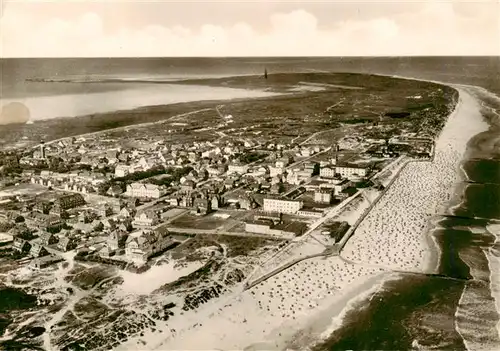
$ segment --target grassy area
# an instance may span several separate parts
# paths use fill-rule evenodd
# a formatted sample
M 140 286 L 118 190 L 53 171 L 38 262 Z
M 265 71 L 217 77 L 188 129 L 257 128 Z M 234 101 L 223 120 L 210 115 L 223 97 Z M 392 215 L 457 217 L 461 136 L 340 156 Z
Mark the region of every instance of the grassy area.
M 161 134 L 172 141 L 206 140 L 220 136 L 202 128 L 213 128 L 220 120 L 215 110 L 215 105 L 224 104 L 223 113 L 233 115 L 234 121 L 226 129 L 248 128 L 239 132 L 241 137 L 255 137 L 255 132 L 260 132 L 259 139 L 289 141 L 294 138 L 338 127 L 342 125 L 363 126 L 374 124 L 392 128 L 407 128 L 422 133 L 436 134 L 442 126 L 457 97 L 453 89 L 433 83 L 369 75 L 342 73 L 290 73 L 286 74 L 272 74 L 267 81 L 258 76 L 250 76 L 182 81 L 176 84 L 191 84 L 251 89 L 263 89 L 287 93 L 282 95 L 260 98 L 180 103 L 171 105 L 142 107 L 132 110 L 95 114 L 71 119 L 71 123 L 65 118 L 42 121 L 29 125 L 8 125 L 0 131 L 0 138 L 4 145 L 17 142 L 27 135 L 30 141 L 47 140 L 99 131 L 141 123 L 161 121 L 182 113 L 206 109 L 179 121 L 188 123 L 181 128 L 165 124 L 123 132 L 113 132 L 113 136 L 117 138 L 128 132 L 127 137 L 141 138 Z M 325 84 L 325 90 L 289 93 L 289 89 L 302 82 Z M 372 135 L 384 135 L 393 131 L 378 127 L 371 131 Z M 327 84 L 360 87 L 364 89 L 340 89 Z M 421 99 L 411 99 L 418 94 Z
M 189 214 L 185 214 L 171 222 L 171 226 L 182 228 L 198 229 L 205 230 L 211 230 L 216 229 L 221 226 L 225 223 L 225 219 L 216 217 L 212 215 L 202 216 L 198 216 Z

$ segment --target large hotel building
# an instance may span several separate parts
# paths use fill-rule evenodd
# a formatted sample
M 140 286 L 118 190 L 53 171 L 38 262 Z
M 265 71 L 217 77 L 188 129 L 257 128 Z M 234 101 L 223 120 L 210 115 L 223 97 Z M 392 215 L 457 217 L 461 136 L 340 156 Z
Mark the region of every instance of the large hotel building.
M 297 213 L 301 209 L 303 205 L 302 201 L 282 199 L 276 198 L 264 198 L 263 207 L 264 212 L 274 212 L 292 214 Z

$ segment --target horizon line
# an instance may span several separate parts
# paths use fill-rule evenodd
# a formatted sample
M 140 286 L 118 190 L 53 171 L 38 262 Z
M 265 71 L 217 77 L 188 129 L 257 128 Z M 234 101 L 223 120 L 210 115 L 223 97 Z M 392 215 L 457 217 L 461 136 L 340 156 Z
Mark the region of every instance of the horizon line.
M 327 55 L 301 56 L 290 55 L 280 56 L 258 56 L 254 55 L 246 56 L 82 56 L 78 57 L 64 56 L 38 56 L 0 57 L 0 60 L 15 59 L 157 59 L 168 58 L 191 59 L 227 59 L 250 58 L 281 58 L 279 59 L 288 58 L 454 58 L 500 58 L 500 54 L 496 55 L 472 55 L 467 55 L 375 55 L 371 56 L 367 55 L 335 55 L 331 56 Z

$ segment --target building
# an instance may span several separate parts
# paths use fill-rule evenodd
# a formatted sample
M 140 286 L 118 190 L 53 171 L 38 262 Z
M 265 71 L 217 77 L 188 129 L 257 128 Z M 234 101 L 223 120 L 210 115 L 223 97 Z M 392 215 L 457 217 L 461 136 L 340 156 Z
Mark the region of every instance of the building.
M 332 200 L 332 192 L 327 190 L 319 190 L 314 192 L 314 201 L 318 203 L 330 204 Z
M 120 164 L 115 167 L 115 177 L 119 178 L 127 176 L 129 173 L 130 175 L 130 166 L 121 164 Z
M 157 232 L 149 230 L 142 230 L 130 234 L 126 241 L 125 248 L 125 254 L 128 259 L 135 262 L 142 263 L 147 262 L 148 258 L 165 249 L 171 242 L 165 239 Z
M 31 248 L 31 244 L 26 240 L 18 236 L 14 236 L 14 241 L 12 247 L 15 250 L 21 253 L 25 253 L 29 252 Z
M 189 180 L 189 179 L 185 181 L 184 182 L 181 186 L 180 189 L 181 192 L 189 192 L 195 189 L 196 188 L 196 184 L 193 180 Z
M 300 210 L 303 205 L 302 201 L 282 199 L 278 198 L 264 198 L 263 203 L 263 211 L 267 212 L 271 212 L 286 213 L 293 214 Z
M 51 205 L 50 201 L 44 200 L 36 200 L 33 210 L 39 213 L 46 214 L 48 214 L 50 210 L 51 206 Z
M 32 226 L 36 227 L 40 229 L 44 229 L 48 227 L 59 227 L 63 225 L 63 222 L 62 222 L 60 217 L 56 215 L 51 214 L 47 214 L 36 212 L 32 212 L 27 218 L 27 222 L 29 222 L 31 226 Z
M 195 198 L 193 204 L 193 208 L 190 212 L 197 215 L 205 215 L 211 212 L 212 210 L 212 203 L 210 199 L 206 198 Z
M 307 217 L 312 217 L 319 218 L 323 217 L 325 213 L 323 211 L 312 209 L 302 209 L 296 213 L 298 214 L 296 215 Z
M 281 167 L 275 167 L 271 166 L 269 167 L 270 177 L 272 177 L 283 174 L 285 171 L 285 169 Z
M 336 173 L 340 174 L 343 178 L 351 179 L 358 178 L 362 178 L 366 177 L 367 173 L 367 169 L 366 167 L 346 166 L 336 166 L 335 169 Z
M 307 224 L 305 223 L 295 221 L 283 222 L 276 224 L 269 220 L 251 220 L 245 222 L 245 231 L 248 232 L 262 234 L 266 234 L 275 236 L 279 236 L 292 237 L 301 235 L 307 231 Z
M 114 183 L 107 191 L 107 195 L 116 197 L 117 196 L 121 195 L 123 192 L 122 188 L 119 185 L 115 184 Z
M 331 167 L 327 166 L 325 167 L 321 167 L 320 172 L 320 177 L 323 178 L 334 178 L 336 173 L 336 171 L 335 167 Z
M 39 157 L 40 159 L 44 159 L 46 158 L 45 145 L 43 141 L 40 145 Z
M 125 245 L 128 235 L 127 231 L 119 230 L 120 229 L 113 231 L 108 237 L 106 241 L 106 244 L 110 252 L 113 253 L 119 250 L 125 249 Z
M 221 201 L 221 197 L 218 195 L 216 195 L 212 197 L 211 202 L 211 207 L 213 210 L 217 210 L 222 205 Z
M 272 221 L 268 220 L 250 220 L 245 222 L 245 231 L 250 233 L 269 234 L 270 234 L 271 228 L 274 224 Z
M 236 164 L 230 164 L 228 167 L 228 174 L 234 173 L 243 174 L 247 173 L 248 171 L 248 165 L 235 163 Z
M 147 212 L 138 213 L 135 217 L 133 222 L 131 223 L 136 227 L 150 227 L 154 226 L 159 223 L 159 217 L 155 212 L 151 211 L 145 211 Z
M 76 240 L 73 238 L 68 237 L 64 237 L 58 242 L 57 247 L 58 249 L 65 252 L 68 251 L 70 251 L 76 248 L 77 244 Z
M 289 165 L 290 161 L 290 158 L 288 157 L 282 157 L 277 160 L 276 160 L 275 164 L 276 168 L 284 168 Z
M 127 185 L 127 191 L 123 194 L 130 197 L 145 198 L 155 198 L 155 199 L 159 198 L 165 194 L 165 190 L 164 187 L 152 184 L 145 184 L 136 182 L 131 184 Z
M 49 253 L 42 245 L 38 243 L 34 243 L 31 248 L 30 251 L 30 255 L 34 257 L 40 257 L 48 255 Z
M 341 182 L 336 184 L 334 184 L 334 188 L 335 194 L 339 194 L 350 186 L 350 181 L 347 179 L 346 179 Z
M 40 242 L 42 245 L 47 246 L 52 245 L 58 242 L 58 241 L 57 237 L 53 234 L 48 232 L 43 232 L 39 234 Z
M 85 200 L 81 194 L 68 194 L 66 195 L 61 196 L 56 200 L 55 205 L 55 207 L 57 207 L 62 210 L 72 209 L 73 208 L 81 206 L 86 204 Z
M 30 262 L 29 267 L 32 269 L 42 269 L 50 266 L 59 262 L 61 262 L 65 260 L 61 257 L 53 255 L 49 255 L 49 256 L 42 257 L 38 257 L 34 259 Z

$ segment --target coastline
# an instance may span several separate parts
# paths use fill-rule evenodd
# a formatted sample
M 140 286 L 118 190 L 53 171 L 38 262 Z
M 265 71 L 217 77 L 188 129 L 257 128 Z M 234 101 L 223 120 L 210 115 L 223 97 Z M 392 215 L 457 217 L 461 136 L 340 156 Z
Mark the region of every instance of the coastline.
M 440 262 L 442 251 L 433 233 L 434 230 L 439 229 L 439 219 L 435 216 L 439 214 L 436 212 L 428 221 L 424 230 L 422 239 L 425 243 L 428 249 L 427 254 L 423 257 L 421 268 L 423 272 L 432 273 L 439 273 Z M 457 89 L 455 86 L 449 85 L 457 90 L 459 94 L 459 98 L 452 113 L 449 115 L 447 123 L 456 119 L 457 114 L 465 115 L 470 109 L 474 109 L 479 113 L 477 101 L 467 92 L 461 89 Z M 460 178 L 459 169 L 462 169 L 462 162 L 465 155 L 467 144 L 471 138 L 487 129 L 489 125 L 481 120 L 475 126 L 476 130 L 467 138 L 462 139 L 462 145 L 457 145 L 462 150 L 456 172 L 455 186 L 450 187 L 448 194 L 452 194 L 457 191 L 456 187 L 460 185 Z M 366 289 L 363 291 L 355 291 L 359 296 L 352 296 L 351 301 L 362 301 L 372 294 L 377 287 L 377 283 L 371 284 L 367 283 L 366 285 L 361 285 Z M 324 340 L 335 330 L 338 323 L 338 319 L 350 309 L 347 305 L 342 312 L 330 315 L 332 322 L 329 329 L 325 330 L 321 335 Z M 449 203 L 453 200 L 453 196 L 448 197 L 443 196 L 439 208 L 448 208 Z M 332 313 L 339 312 L 332 309 Z M 321 341 L 316 341 L 317 345 Z M 497 300 L 498 305 L 500 300 Z M 466 100 L 464 103 L 464 96 Z M 463 110 L 465 106 L 465 113 Z
M 500 272 L 500 224 L 496 224 L 487 226 L 487 230 L 491 235 L 495 236 L 495 240 L 494 244 L 485 254 L 488 261 L 490 272 L 490 285 L 491 297 L 494 299 L 497 312 L 500 316 L 500 274 L 493 274 L 493 272 Z M 496 326 L 499 338 L 500 338 L 500 318 Z
M 341 326 L 346 314 L 378 291 L 389 281 L 399 279 L 398 273 L 385 272 L 361 281 L 345 291 L 344 294 L 335 301 L 325 303 L 325 307 L 314 316 L 305 321 L 303 327 L 290 338 L 277 339 L 280 350 L 310 350 L 330 336 L 333 332 Z
M 300 344 L 313 338 L 324 338 L 326 334 L 331 333 L 341 321 L 346 312 L 351 310 L 355 304 L 364 300 L 382 286 L 385 282 L 393 277 L 394 273 L 384 272 L 371 275 L 363 276 L 347 285 L 340 288 L 339 295 L 331 298 L 327 298 L 320 302 L 310 318 L 306 315 L 290 325 L 283 324 L 273 328 L 271 333 L 266 335 L 264 339 L 271 339 L 275 342 L 265 341 L 248 346 L 247 350 L 260 349 L 269 349 L 268 346 L 279 348 L 287 347 L 296 343 Z M 432 215 L 427 223 L 419 242 L 422 247 L 427 247 L 420 263 L 417 267 L 419 271 L 435 273 L 439 269 L 441 252 L 440 248 L 432 232 L 438 226 L 438 222 Z M 454 109 L 448 117 L 447 121 L 451 120 L 463 102 L 459 98 Z M 147 124 L 129 125 L 122 128 L 139 128 Z M 212 324 L 218 320 L 210 321 L 210 317 L 202 324 Z M 186 335 L 196 338 L 196 329 L 193 329 L 193 334 L 189 333 Z M 234 324 L 234 331 L 239 332 L 238 323 Z M 168 120 L 163 120 L 155 123 L 164 123 Z M 231 349 L 235 344 L 228 343 Z M 225 311 L 225 306 L 221 305 L 221 309 Z M 257 322 L 266 320 L 257 318 Z M 263 335 L 257 334 L 257 339 Z M 231 329 L 224 332 L 231 333 Z M 101 132 L 108 132 L 112 129 Z M 319 275 L 320 279 L 325 278 Z M 259 318 L 266 318 L 264 315 Z
M 20 102 L 30 110 L 30 121 L 36 122 L 61 118 L 76 118 L 96 114 L 102 114 L 120 111 L 126 111 L 154 106 L 163 106 L 175 104 L 208 101 L 220 101 L 245 98 L 258 98 L 278 95 L 275 93 L 253 89 L 247 89 L 224 87 L 212 87 L 201 85 L 164 84 L 147 84 L 131 89 L 91 93 L 87 94 L 58 95 L 0 99 L 0 108 L 14 102 Z

